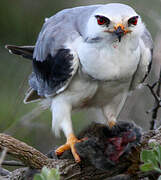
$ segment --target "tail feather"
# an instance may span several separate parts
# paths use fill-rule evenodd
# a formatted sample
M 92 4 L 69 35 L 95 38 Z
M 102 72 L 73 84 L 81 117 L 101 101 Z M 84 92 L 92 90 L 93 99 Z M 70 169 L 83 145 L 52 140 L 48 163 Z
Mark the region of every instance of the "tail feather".
M 42 100 L 44 97 L 39 96 L 37 93 L 38 92 L 33 89 L 31 88 L 30 87 L 26 93 L 26 95 L 24 101 L 25 104 L 33 102 L 36 102 Z
M 14 54 L 19 55 L 23 57 L 28 59 L 33 60 L 33 54 L 35 46 L 20 46 L 10 45 L 6 45 L 5 48 L 8 49 L 11 54 Z

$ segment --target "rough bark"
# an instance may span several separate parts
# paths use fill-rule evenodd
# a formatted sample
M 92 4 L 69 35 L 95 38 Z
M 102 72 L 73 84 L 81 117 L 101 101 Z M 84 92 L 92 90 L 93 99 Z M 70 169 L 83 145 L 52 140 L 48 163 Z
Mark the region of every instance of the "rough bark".
M 6 147 L 9 154 L 11 154 L 20 160 L 27 166 L 31 167 L 32 168 L 41 168 L 45 165 L 47 165 L 47 160 L 48 158 L 43 154 L 38 151 L 32 147 L 27 145 L 27 144 L 20 141 L 8 135 L 4 134 L 0 134 L 0 148 L 2 149 Z
M 120 159 L 119 163 L 115 167 L 108 170 L 100 170 L 95 168 L 87 162 L 82 160 L 81 164 L 76 164 L 73 160 L 69 159 L 50 159 L 46 156 L 37 150 L 18 140 L 8 135 L 0 134 L 0 149 L 7 148 L 7 152 L 20 160 L 28 167 L 32 168 L 41 169 L 44 165 L 50 168 L 59 168 L 61 175 L 61 179 L 70 180 L 86 180 L 90 179 L 94 180 L 109 179 L 117 179 L 118 177 L 124 179 L 142 179 L 145 177 L 150 177 L 152 173 L 154 177 L 155 173 L 153 172 L 146 173 L 140 172 L 139 167 L 141 163 L 140 160 L 140 153 L 142 148 L 149 149 L 148 145 L 149 141 L 155 141 L 161 145 L 161 128 L 153 131 L 149 131 L 148 133 L 144 134 L 142 139 L 141 144 L 134 149 L 133 150 L 127 158 L 127 156 Z M 28 168 L 20 168 L 8 174 L 5 178 L 10 180 L 25 179 Z

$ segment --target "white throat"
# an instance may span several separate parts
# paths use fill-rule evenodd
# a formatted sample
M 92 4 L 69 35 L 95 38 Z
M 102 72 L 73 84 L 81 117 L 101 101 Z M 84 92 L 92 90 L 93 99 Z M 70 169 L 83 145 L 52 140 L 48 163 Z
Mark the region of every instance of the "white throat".
M 77 51 L 78 51 L 78 55 L 80 59 L 80 63 L 82 64 L 82 69 L 84 73 L 86 73 L 96 79 L 100 80 L 104 80 L 108 81 L 113 80 L 119 80 L 130 77 L 136 70 L 140 57 L 140 49 L 138 45 L 139 41 L 138 38 L 132 38 L 131 40 L 130 36 L 126 38 L 123 38 L 121 42 L 115 41 L 111 43 L 108 42 L 103 40 L 103 41 L 96 43 L 88 43 L 81 41 L 79 44 Z

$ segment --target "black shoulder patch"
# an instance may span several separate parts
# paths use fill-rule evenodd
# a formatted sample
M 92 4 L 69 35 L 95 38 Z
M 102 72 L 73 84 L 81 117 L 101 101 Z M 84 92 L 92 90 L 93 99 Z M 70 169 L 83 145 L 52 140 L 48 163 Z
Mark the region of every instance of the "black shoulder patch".
M 34 90 L 38 91 L 38 94 L 42 96 L 43 95 L 44 96 L 46 92 L 49 92 L 49 90 L 54 92 L 57 88 L 57 90 L 62 87 L 67 80 L 72 76 L 72 72 L 73 70 L 72 65 L 73 55 L 71 54 L 69 49 L 60 49 L 54 57 L 53 57 L 49 54 L 45 60 L 43 61 L 37 61 L 35 58 L 33 61 L 33 73 L 29 80 L 30 85 Z M 31 78 L 34 78 L 34 83 L 33 85 L 32 80 Z M 35 82 L 36 79 L 36 84 Z

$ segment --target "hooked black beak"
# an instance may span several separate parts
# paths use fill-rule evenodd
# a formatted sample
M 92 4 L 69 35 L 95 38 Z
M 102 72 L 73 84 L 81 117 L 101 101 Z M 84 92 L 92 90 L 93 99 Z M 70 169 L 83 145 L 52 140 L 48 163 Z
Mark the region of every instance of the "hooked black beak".
M 115 28 L 114 34 L 115 33 L 117 35 L 119 42 L 121 42 L 121 38 L 124 36 L 125 32 L 124 27 L 120 25 L 116 27 Z

